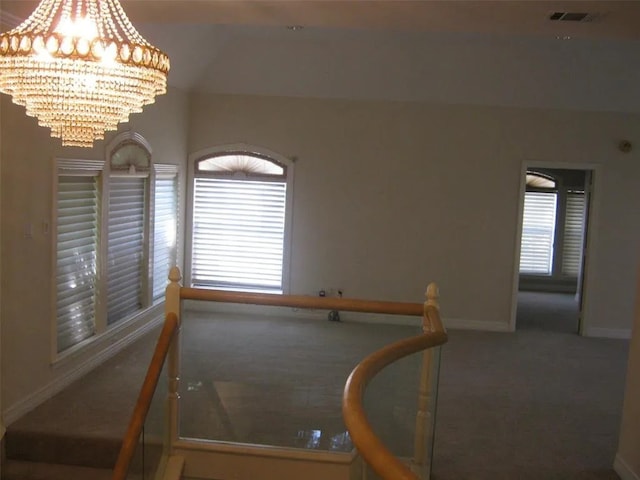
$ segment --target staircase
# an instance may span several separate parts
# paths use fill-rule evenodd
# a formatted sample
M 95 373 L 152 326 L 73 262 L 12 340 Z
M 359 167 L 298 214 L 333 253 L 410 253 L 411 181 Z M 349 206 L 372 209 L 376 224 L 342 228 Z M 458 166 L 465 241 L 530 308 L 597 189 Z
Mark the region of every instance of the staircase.
M 13 460 L 8 460 L 3 467 L 2 476 L 4 480 L 105 480 L 111 480 L 112 471 L 108 469 L 63 465 L 37 462 L 28 462 Z

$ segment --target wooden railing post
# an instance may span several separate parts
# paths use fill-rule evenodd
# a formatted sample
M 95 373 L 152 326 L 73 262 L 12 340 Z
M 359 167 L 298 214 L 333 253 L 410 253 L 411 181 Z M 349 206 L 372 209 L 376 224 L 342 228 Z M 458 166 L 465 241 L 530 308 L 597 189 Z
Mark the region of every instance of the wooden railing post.
M 169 350 L 167 369 L 168 381 L 167 408 L 165 438 L 169 452 L 172 452 L 174 442 L 179 438 L 179 399 L 180 357 L 181 331 L 181 311 L 180 288 L 181 275 L 179 267 L 175 266 L 171 268 L 168 278 L 170 282 L 166 289 L 165 314 L 174 313 L 178 321 L 178 325 Z
M 429 405 L 432 395 L 432 384 L 431 377 L 433 353 L 433 349 L 427 349 L 423 353 L 418 395 L 418 405 L 416 417 L 416 422 L 414 444 L 414 452 L 412 470 L 421 478 L 427 461 L 431 461 L 427 454 L 428 443 L 427 437 L 433 427 L 433 419 Z M 435 331 L 437 326 L 434 323 L 432 317 L 429 312 L 430 307 L 439 310 L 439 289 L 435 283 L 429 284 L 425 293 L 426 300 L 424 304 L 423 326 L 423 333 L 427 334 Z

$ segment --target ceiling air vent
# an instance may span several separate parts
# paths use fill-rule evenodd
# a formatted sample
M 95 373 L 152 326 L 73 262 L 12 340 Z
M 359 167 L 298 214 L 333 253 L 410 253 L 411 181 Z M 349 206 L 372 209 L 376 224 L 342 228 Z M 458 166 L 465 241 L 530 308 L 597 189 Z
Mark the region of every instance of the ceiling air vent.
M 600 15 L 596 14 L 579 12 L 553 12 L 549 15 L 549 19 L 553 21 L 581 22 L 587 22 L 592 21 Z

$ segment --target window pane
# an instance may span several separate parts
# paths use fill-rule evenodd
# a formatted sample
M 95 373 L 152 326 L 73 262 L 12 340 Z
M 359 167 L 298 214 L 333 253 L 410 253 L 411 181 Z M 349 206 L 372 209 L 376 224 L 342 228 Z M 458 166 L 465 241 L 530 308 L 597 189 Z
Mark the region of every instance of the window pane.
M 281 292 L 285 219 L 286 187 L 285 182 L 267 182 L 202 178 L 195 178 L 192 268 L 192 280 L 193 284 L 229 288 L 268 290 Z
M 526 185 L 529 187 L 544 188 L 548 188 L 552 189 L 556 187 L 556 182 L 552 178 L 539 173 L 527 172 L 526 177 Z
M 555 233 L 557 193 L 526 192 L 524 204 L 523 227 L 521 246 L 520 267 L 520 273 L 552 275 L 553 247 Z
M 562 274 L 570 276 L 577 277 L 581 262 L 583 243 L 584 215 L 585 215 L 585 197 L 583 192 L 569 192 L 567 196 L 567 202 L 564 232 L 563 259 L 562 260 Z
M 94 177 L 62 176 L 58 178 L 57 211 L 57 272 L 56 280 L 57 302 L 57 349 L 59 353 L 95 334 L 95 307 L 97 260 L 97 209 L 98 201 L 96 180 Z
M 243 154 L 231 154 L 229 155 L 220 155 L 199 161 L 197 165 L 199 171 L 214 172 L 225 172 L 229 173 L 236 172 L 240 172 L 248 174 L 256 174 L 282 176 L 285 174 L 285 169 L 281 166 L 271 161 L 265 159 Z
M 111 177 L 110 182 L 110 189 L 108 231 L 107 323 L 110 325 L 141 309 L 143 305 L 142 296 L 142 282 L 144 243 L 144 236 L 145 178 L 125 178 Z
M 176 264 L 176 241 L 177 219 L 177 192 L 176 177 L 164 179 L 156 179 L 155 189 L 154 247 L 153 276 L 153 300 L 161 299 L 164 295 L 170 268 Z

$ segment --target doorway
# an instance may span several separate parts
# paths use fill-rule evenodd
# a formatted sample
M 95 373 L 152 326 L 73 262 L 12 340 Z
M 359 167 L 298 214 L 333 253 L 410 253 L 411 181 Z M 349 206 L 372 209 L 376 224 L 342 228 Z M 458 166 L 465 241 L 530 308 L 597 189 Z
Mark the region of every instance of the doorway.
M 520 227 L 521 232 L 517 278 L 515 328 L 519 330 L 536 330 L 574 334 L 582 332 L 582 318 L 584 266 L 587 255 L 587 236 L 594 171 L 590 169 L 537 167 L 532 165 L 524 169 L 524 186 L 521 200 L 523 205 Z

